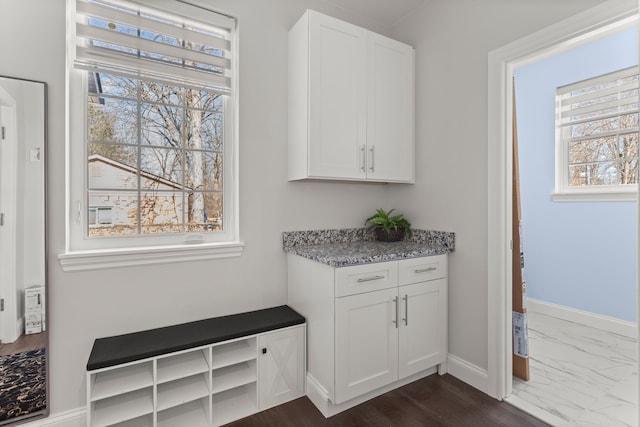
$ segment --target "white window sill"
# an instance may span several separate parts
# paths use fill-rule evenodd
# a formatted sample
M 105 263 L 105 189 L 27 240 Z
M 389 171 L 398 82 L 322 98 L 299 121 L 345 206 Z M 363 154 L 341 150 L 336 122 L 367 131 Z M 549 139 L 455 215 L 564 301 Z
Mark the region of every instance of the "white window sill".
M 221 258 L 240 257 L 245 246 L 244 242 L 227 242 L 225 243 L 216 243 L 177 245 L 157 247 L 143 247 L 135 248 L 71 251 L 57 255 L 64 272 L 90 270 L 155 264 L 162 263 L 216 259 Z
M 634 187 L 635 190 L 597 192 L 589 191 L 561 192 L 555 192 L 551 194 L 552 201 L 568 202 L 566 201 L 585 202 L 616 202 L 621 201 L 625 202 L 632 201 L 636 201 L 638 197 L 638 194 Z

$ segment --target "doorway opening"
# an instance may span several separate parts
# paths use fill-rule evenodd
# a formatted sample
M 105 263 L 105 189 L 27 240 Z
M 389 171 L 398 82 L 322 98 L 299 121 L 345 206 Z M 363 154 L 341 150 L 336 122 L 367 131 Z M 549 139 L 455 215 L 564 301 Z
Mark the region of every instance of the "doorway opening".
M 580 425 L 615 420 L 624 425 L 636 425 L 637 412 L 636 335 L 636 228 L 637 206 L 635 193 L 622 193 L 637 187 L 638 112 L 638 26 L 631 22 L 609 34 L 585 38 L 588 43 L 543 58 L 514 69 L 515 113 L 517 128 L 513 146 L 520 160 L 515 162 L 520 176 L 519 197 L 522 213 L 520 228 L 523 242 L 524 276 L 526 282 L 525 315 L 528 327 L 528 381 L 513 378 L 513 393 L 506 400 L 556 426 L 570 421 Z M 514 357 L 514 372 L 518 372 L 522 358 Z M 514 238 L 521 234 L 514 228 Z M 563 177 L 569 185 L 562 185 Z
M 512 298 L 511 281 L 512 273 L 511 258 L 512 226 L 511 210 L 512 204 L 512 142 L 511 126 L 513 114 L 511 103 L 513 92 L 511 77 L 516 68 L 536 61 L 545 56 L 584 44 L 594 37 L 609 34 L 630 23 L 637 23 L 638 3 L 634 1 L 606 2 L 587 11 L 491 52 L 489 56 L 488 151 L 488 313 L 488 376 L 487 393 L 498 399 L 505 399 L 512 394 L 512 331 L 511 306 Z

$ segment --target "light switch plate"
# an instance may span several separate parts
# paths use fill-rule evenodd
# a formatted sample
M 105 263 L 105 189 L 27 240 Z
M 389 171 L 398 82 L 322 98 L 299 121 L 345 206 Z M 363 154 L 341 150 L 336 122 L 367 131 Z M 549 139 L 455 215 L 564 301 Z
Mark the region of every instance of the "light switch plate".
M 40 152 L 40 148 L 34 148 L 30 149 L 30 161 L 33 162 L 37 162 L 41 160 Z

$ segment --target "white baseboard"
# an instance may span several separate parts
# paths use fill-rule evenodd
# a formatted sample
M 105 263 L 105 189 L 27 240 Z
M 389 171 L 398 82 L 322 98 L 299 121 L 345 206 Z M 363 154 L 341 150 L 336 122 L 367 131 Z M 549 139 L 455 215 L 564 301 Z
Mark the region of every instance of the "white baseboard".
M 311 374 L 307 373 L 306 394 L 309 399 L 326 418 L 328 418 L 362 403 L 387 392 L 433 374 L 437 373 L 437 368 L 433 367 L 428 369 L 365 394 L 352 399 L 346 402 L 339 404 L 334 404 L 331 400 L 328 392 Z
M 456 356 L 449 353 L 447 363 L 447 367 L 448 373 L 466 383 L 481 391 L 486 394 L 488 394 L 488 375 L 487 371 Z
M 33 421 L 19 425 L 26 427 L 86 427 L 86 408 L 81 408 L 79 409 L 73 410 L 51 415 L 45 418 L 39 418 Z
M 547 315 L 613 333 L 629 338 L 637 339 L 638 327 L 637 323 L 585 311 L 555 304 L 534 299 L 528 298 L 526 303 L 528 312 L 532 312 Z

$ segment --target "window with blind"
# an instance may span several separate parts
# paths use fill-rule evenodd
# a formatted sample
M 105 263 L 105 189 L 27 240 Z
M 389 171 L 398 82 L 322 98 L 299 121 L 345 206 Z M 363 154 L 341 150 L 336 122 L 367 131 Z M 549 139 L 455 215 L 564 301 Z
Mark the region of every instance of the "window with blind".
M 72 101 L 81 102 L 84 120 L 80 131 L 79 120 L 72 122 L 77 130 L 71 142 L 74 152 L 82 152 L 82 158 L 76 155 L 72 175 L 85 178 L 73 181 L 72 228 L 76 228 L 72 246 L 78 249 L 188 243 L 227 242 L 237 239 L 235 167 L 233 158 L 236 154 L 234 131 L 234 19 L 196 6 L 173 0 L 144 1 L 94 0 L 70 0 L 75 10 L 75 21 L 70 30 L 76 42 L 70 63 L 72 78 L 80 88 Z
M 558 88 L 556 94 L 557 154 L 556 193 L 574 193 L 581 194 L 598 193 L 631 192 L 637 191 L 638 177 L 638 91 L 639 83 L 637 66 L 625 69 Z
M 235 122 L 235 19 L 177 0 L 136 1 L 116 0 L 69 0 L 75 17 L 69 32 L 77 42 L 70 53 L 71 169 L 70 250 L 229 242 L 237 241 L 237 186 Z

